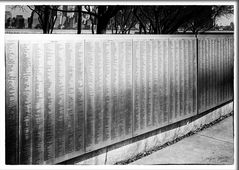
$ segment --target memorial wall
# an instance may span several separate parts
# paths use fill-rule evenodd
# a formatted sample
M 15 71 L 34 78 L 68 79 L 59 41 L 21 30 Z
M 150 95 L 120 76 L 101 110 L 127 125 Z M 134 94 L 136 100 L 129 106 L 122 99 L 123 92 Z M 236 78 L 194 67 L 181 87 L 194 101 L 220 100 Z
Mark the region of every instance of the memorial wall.
M 201 37 L 197 38 L 191 35 L 165 36 L 101 36 L 55 35 L 33 35 L 29 37 L 10 35 L 6 35 L 5 42 L 6 72 L 6 164 L 55 164 L 116 143 L 190 117 L 233 99 L 232 73 L 233 63 L 233 40 L 231 36 L 211 37 Z
M 234 47 L 233 49 L 234 43 L 233 36 L 219 35 L 210 35 L 212 36 L 204 35 L 200 35 L 198 38 L 198 90 L 199 88 L 198 101 L 199 113 L 203 113 L 203 112 L 213 108 L 233 99 L 233 68 L 234 58 L 233 60 L 234 52 Z

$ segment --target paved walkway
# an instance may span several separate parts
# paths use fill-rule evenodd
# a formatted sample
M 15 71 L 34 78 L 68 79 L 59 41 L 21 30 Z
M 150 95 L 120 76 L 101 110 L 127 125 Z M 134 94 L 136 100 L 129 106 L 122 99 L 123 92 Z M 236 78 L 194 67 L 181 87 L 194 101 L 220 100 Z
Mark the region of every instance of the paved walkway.
M 233 129 L 233 116 L 231 116 L 214 125 L 182 140 L 161 150 L 155 152 L 148 156 L 142 158 L 130 164 L 136 164 L 140 165 L 147 164 L 153 165 L 151 164 L 224 164 L 229 165 L 233 164 L 234 160 Z

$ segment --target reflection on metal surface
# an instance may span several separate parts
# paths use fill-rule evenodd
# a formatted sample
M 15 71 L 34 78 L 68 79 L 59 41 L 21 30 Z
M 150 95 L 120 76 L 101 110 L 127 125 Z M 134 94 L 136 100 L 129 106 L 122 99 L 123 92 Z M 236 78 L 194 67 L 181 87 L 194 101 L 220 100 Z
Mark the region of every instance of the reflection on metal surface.
M 232 88 L 233 82 L 233 37 L 211 37 L 209 38 L 199 37 L 198 42 L 199 40 L 199 54 L 198 58 L 199 64 L 198 80 L 199 86 L 198 85 L 199 91 L 198 97 L 199 103 L 199 114 L 205 111 L 221 104 L 232 99 L 233 99 L 233 86 Z

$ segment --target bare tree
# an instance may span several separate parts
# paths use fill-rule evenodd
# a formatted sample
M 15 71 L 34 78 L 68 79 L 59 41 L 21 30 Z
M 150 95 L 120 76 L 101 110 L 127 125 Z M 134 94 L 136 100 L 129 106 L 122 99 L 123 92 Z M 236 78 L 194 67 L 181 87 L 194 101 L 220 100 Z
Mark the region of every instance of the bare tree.
M 204 6 L 198 14 L 197 17 L 194 17 L 189 20 L 182 25 L 182 27 L 184 30 L 185 31 L 183 32 L 190 31 L 195 34 L 196 34 L 199 32 L 204 32 L 209 30 L 215 27 L 216 25 L 215 21 L 216 21 L 217 18 L 224 15 L 225 16 L 230 15 L 228 14 L 233 14 L 233 6 Z
M 194 34 L 201 30 L 207 30 L 213 27 L 215 22 L 216 17 L 230 13 L 233 13 L 233 6 L 138 6 L 134 13 L 140 25 L 144 30 L 144 32 L 156 34 L 169 34 L 176 33 L 179 27 L 184 28 L 184 30 L 191 30 Z
M 39 21 L 44 33 L 52 33 L 57 17 L 57 12 L 76 12 L 78 17 L 77 22 L 77 33 L 80 34 L 81 32 L 81 26 L 82 14 L 86 14 L 90 16 L 91 26 L 92 33 L 95 33 L 94 29 L 94 25 L 97 25 L 96 32 L 98 34 L 105 34 L 107 29 L 110 25 L 112 33 L 119 33 L 123 34 L 130 33 L 130 31 L 136 24 L 139 25 L 139 33 L 162 34 L 168 34 L 177 33 L 179 28 L 183 28 L 185 32 L 189 30 L 196 33 L 210 29 L 215 26 L 215 21 L 218 16 L 225 15 L 233 13 L 233 6 L 120 6 L 118 5 L 114 6 L 110 5 L 91 6 L 87 5 L 83 6 L 76 6 L 74 10 L 60 9 L 59 6 L 49 5 L 42 5 L 38 6 L 28 6 L 32 11 L 31 19 L 33 18 L 33 14 L 37 13 Z M 31 27 L 31 22 L 29 24 Z
M 116 15 L 118 11 L 123 7 L 121 6 L 94 6 L 94 8 L 86 8 L 87 11 L 91 16 L 96 18 L 97 24 L 97 28 L 96 33 L 98 34 L 102 34 L 106 33 L 106 31 L 107 27 L 110 22 L 110 19 Z
M 57 9 L 60 7 L 58 6 L 40 5 L 38 5 L 32 6 L 34 7 L 28 5 L 28 6 L 32 11 L 32 13 L 36 13 L 38 16 L 38 20 L 42 28 L 44 34 L 48 34 L 53 32 L 54 27 L 57 17 Z M 53 9 L 55 10 L 52 10 Z
M 121 10 L 119 10 L 117 14 L 113 17 L 112 16 L 110 24 L 111 22 L 112 33 L 126 34 L 127 33 L 129 34 L 131 29 L 136 25 L 137 21 L 133 13 L 134 11 L 134 7 L 132 6 L 122 6 Z M 119 31 L 118 29 L 119 27 Z M 114 31 L 115 29 L 115 33 Z

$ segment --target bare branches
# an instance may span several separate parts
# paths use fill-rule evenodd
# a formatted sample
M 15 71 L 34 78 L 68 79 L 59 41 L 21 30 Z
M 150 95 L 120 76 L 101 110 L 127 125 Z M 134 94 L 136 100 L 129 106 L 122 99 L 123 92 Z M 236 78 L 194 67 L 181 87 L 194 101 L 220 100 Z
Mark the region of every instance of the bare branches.
M 52 33 L 55 24 L 57 19 L 57 13 L 61 12 L 68 13 L 79 13 L 74 16 L 82 17 L 86 17 L 86 20 L 90 21 L 91 25 L 92 33 L 94 33 L 94 27 L 96 24 L 96 33 L 106 33 L 106 29 L 110 27 L 113 33 L 120 33 L 125 34 L 130 32 L 130 30 L 134 28 L 139 30 L 139 33 L 167 34 L 172 33 L 177 33 L 179 28 L 185 31 L 190 30 L 194 33 L 201 31 L 210 29 L 214 27 L 216 18 L 225 15 L 233 14 L 233 6 L 155 6 L 134 6 L 108 5 L 110 6 L 104 5 L 95 6 L 87 5 L 82 6 L 80 11 L 77 7 L 70 9 L 64 8 L 58 8 L 61 6 L 53 5 L 38 5 L 34 6 L 28 5 L 27 6 L 32 12 L 32 14 L 37 14 L 39 18 L 38 19 L 40 24 L 46 33 Z M 81 30 L 81 19 L 77 19 L 77 27 Z M 18 6 L 16 5 L 11 8 L 20 8 L 24 10 L 23 6 Z M 79 29 L 77 32 L 80 33 Z

